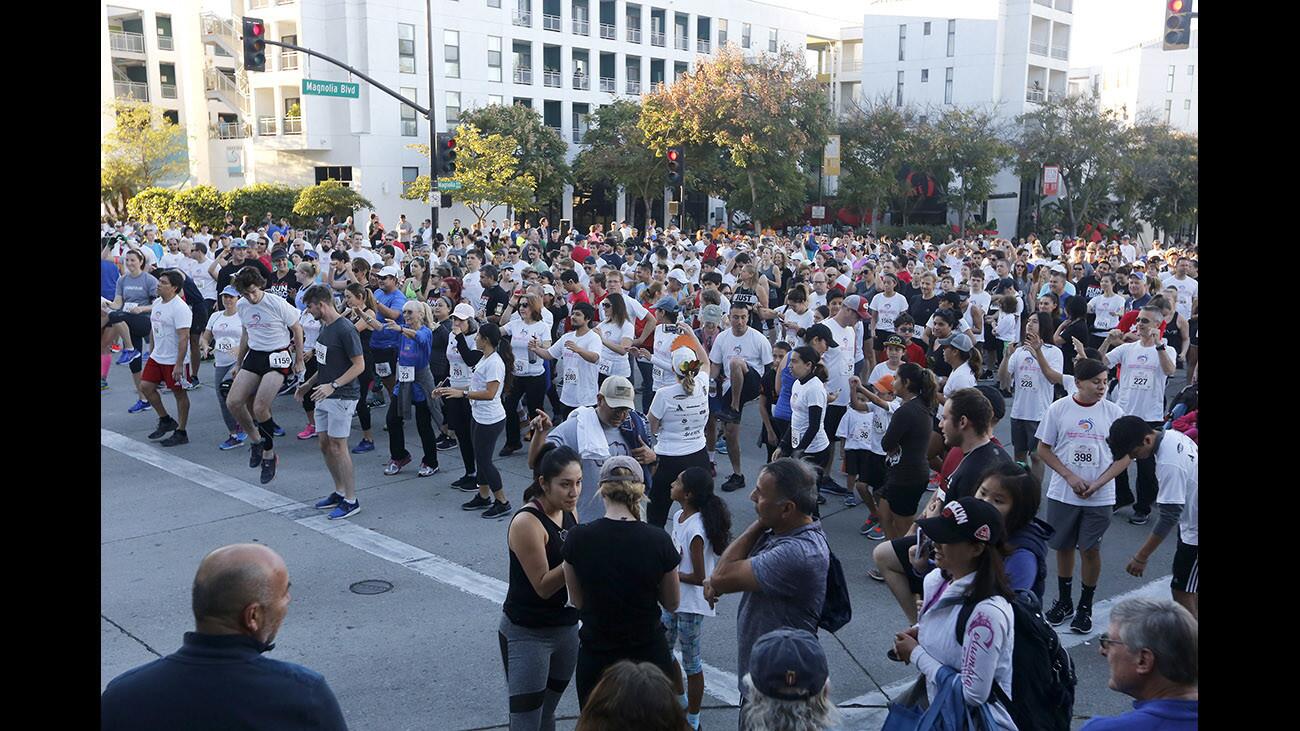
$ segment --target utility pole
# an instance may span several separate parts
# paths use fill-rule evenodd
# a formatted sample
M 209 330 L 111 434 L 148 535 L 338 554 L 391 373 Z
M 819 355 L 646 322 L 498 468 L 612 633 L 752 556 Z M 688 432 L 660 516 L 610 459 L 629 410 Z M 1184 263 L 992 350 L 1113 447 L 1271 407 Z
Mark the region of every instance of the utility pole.
M 440 216 L 441 194 L 438 188 L 438 178 L 435 168 L 437 167 L 435 94 L 434 41 L 432 9 L 432 0 L 426 0 L 427 23 L 429 108 L 428 114 L 429 128 L 431 224 L 434 232 L 430 242 L 431 248 L 435 248 Z

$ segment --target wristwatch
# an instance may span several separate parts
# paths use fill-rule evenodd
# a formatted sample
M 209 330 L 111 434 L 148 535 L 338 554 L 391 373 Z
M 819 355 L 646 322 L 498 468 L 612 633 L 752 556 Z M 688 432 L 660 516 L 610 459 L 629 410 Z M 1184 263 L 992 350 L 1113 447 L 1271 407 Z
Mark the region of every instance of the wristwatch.
M 1167 347 L 1167 345 L 1163 344 L 1156 346 L 1156 351 L 1160 352 L 1164 351 Z
M 337 391 L 339 388 L 339 383 L 338 385 L 336 381 L 331 381 L 330 385 L 333 389 Z

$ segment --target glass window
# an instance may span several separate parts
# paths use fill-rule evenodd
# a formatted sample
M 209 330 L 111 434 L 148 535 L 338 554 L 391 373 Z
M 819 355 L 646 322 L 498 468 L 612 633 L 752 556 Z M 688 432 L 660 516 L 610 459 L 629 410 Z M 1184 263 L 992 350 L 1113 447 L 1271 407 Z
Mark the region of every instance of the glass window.
M 898 56 L 898 60 L 901 61 L 905 60 L 906 24 L 900 24 L 899 27 Z
M 921 83 L 928 83 L 928 69 L 922 69 L 921 74 Z
M 498 82 L 502 82 L 502 67 L 503 63 L 502 52 L 502 38 L 495 36 L 487 36 L 488 77 L 488 81 Z
M 488 95 L 488 106 L 495 105 L 504 105 L 504 99 L 502 95 Z
M 1184 102 L 1184 109 L 1185 111 L 1189 111 L 1191 107 L 1191 100 L 1187 98 Z
M 419 173 L 418 167 L 408 167 L 404 166 L 402 169 L 402 186 L 403 192 L 407 191 L 412 183 L 414 183 L 418 177 Z
M 728 21 L 725 19 L 718 19 L 718 42 L 719 46 L 726 46 L 728 35 Z
M 449 131 L 459 124 L 459 119 L 461 111 L 461 97 L 460 92 L 449 91 L 444 93 L 446 94 L 446 124 Z
M 1172 65 L 1168 66 L 1167 85 L 1166 92 L 1174 92 L 1174 87 L 1176 71 L 1176 67 Z
M 896 106 L 903 106 L 904 77 L 904 71 L 899 70 L 897 73 Z
M 502 8 L 501 0 L 487 0 L 487 6 L 491 8 Z
M 1187 70 L 1187 75 L 1190 76 L 1194 75 L 1195 67 L 1195 65 L 1188 65 Z
M 404 73 L 416 73 L 415 46 L 415 25 L 398 23 L 399 33 L 398 46 L 399 58 L 399 72 Z
M 778 31 L 775 29 L 771 29 L 769 35 L 769 44 L 768 42 L 769 51 L 774 53 L 778 51 Z
M 1172 105 L 1172 100 L 1166 100 L 1164 106 L 1164 124 L 1170 124 Z
M 405 104 L 400 104 L 401 136 L 413 137 L 418 136 L 418 123 L 417 110 L 409 105 Z M 418 103 L 418 90 L 414 88 L 401 87 L 400 90 L 401 95 Z
M 931 34 L 931 21 L 926 21 L 923 25 L 923 35 L 928 36 Z
M 459 35 L 458 31 L 448 30 L 444 30 L 444 75 L 448 78 L 460 78 L 459 42 Z
M 945 74 L 945 97 L 944 104 L 953 104 L 953 83 L 954 71 L 953 67 L 947 67 Z
M 742 47 L 747 49 L 750 48 L 751 40 L 751 25 L 747 23 L 743 24 L 742 33 Z
M 955 53 L 955 43 L 956 21 L 955 19 L 948 19 L 947 42 L 947 51 L 946 55 L 949 57 L 953 57 Z

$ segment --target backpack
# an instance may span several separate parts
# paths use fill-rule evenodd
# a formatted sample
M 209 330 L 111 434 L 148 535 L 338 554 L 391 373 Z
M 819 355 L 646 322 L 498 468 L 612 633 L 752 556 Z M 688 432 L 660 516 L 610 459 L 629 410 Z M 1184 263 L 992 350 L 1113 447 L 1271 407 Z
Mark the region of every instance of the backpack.
M 849 623 L 852 616 L 852 609 L 845 576 L 840 563 L 834 553 L 830 551 L 827 575 L 826 593 L 821 614 L 817 626 L 833 633 Z
M 1011 604 L 1014 624 L 1014 646 L 1012 663 L 1014 700 L 1007 697 L 1003 689 L 994 682 L 993 693 L 1006 708 L 1020 731 L 1066 731 L 1070 729 L 1077 679 L 1073 662 L 1067 651 L 1062 647 L 1055 631 L 1043 618 L 1039 601 L 1030 591 L 1018 590 Z M 966 626 L 976 603 L 967 599 L 959 613 L 955 632 L 958 643 L 963 643 Z

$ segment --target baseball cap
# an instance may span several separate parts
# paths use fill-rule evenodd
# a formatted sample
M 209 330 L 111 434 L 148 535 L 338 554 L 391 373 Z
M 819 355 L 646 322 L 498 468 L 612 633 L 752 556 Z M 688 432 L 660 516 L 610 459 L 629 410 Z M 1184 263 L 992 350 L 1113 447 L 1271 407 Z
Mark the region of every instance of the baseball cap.
M 973 347 L 973 343 L 970 337 L 963 333 L 957 332 L 948 337 L 937 340 L 938 345 L 951 346 L 964 352 L 969 352 Z
M 474 311 L 473 307 L 466 303 L 460 303 L 455 306 L 452 313 L 452 317 L 459 319 L 466 320 L 473 319 L 474 315 Z
M 994 543 L 1001 539 L 1004 530 L 1001 515 L 993 504 L 974 497 L 964 497 L 947 503 L 939 516 L 917 520 L 917 525 L 936 543 L 945 544 L 965 542 Z
M 800 629 L 781 628 L 762 635 L 752 646 L 749 665 L 751 679 L 756 689 L 766 696 L 777 698 L 795 698 L 806 697 L 820 693 L 827 683 L 829 674 L 826 656 L 816 637 L 806 630 Z
M 685 273 L 680 269 L 675 269 L 669 273 L 668 278 L 673 279 L 684 285 L 688 283 L 688 279 Z
M 247 243 L 251 244 L 260 241 L 260 236 L 255 232 L 251 232 L 246 235 L 245 239 Z
M 845 297 L 842 306 L 856 313 L 860 318 L 865 320 L 870 318 L 869 308 L 866 300 L 859 295 L 854 294 Z
M 608 457 L 601 466 L 599 482 L 624 481 L 641 482 L 644 478 L 644 472 L 642 466 L 634 458 L 624 455 Z M 632 476 L 620 475 L 615 475 L 614 472 L 620 468 L 630 471 Z
M 556 294 L 555 289 L 552 285 L 548 284 L 543 286 L 543 295 L 550 295 L 554 296 Z
M 634 398 L 635 392 L 631 383 L 625 376 L 609 376 L 601 386 L 599 393 L 605 397 L 606 404 L 611 408 L 635 408 L 635 402 Z
M 1054 273 L 1066 273 L 1066 269 L 1064 265 L 1060 263 L 1056 263 L 1051 266 L 1050 271 Z
M 893 385 L 895 381 L 895 376 L 891 374 L 885 374 L 879 378 L 876 382 L 872 384 L 878 392 L 893 392 Z
M 246 240 L 242 238 L 234 238 L 230 244 L 230 248 L 249 248 Z
M 721 306 L 717 304 L 707 304 L 701 310 L 700 318 L 703 323 L 721 324 L 723 320 L 723 312 Z
M 231 296 L 238 298 L 240 296 L 237 290 L 231 285 L 227 285 L 221 292 L 222 295 Z
M 989 385 L 977 385 L 976 389 L 980 391 L 989 401 L 992 407 L 993 415 L 994 419 L 1000 421 L 1006 415 L 1006 404 L 1005 399 L 998 389 Z
M 673 371 L 679 375 L 684 375 L 686 366 L 699 361 L 698 355 L 692 348 L 686 347 L 680 347 L 672 352 L 672 359 Z
M 390 276 L 396 278 L 400 278 L 401 274 L 401 269 L 393 264 L 382 268 L 379 273 L 379 278 Z
M 285 249 L 281 248 L 276 248 L 271 254 L 270 258 L 274 261 L 284 259 L 288 259 L 288 253 Z
M 678 312 L 680 307 L 676 299 L 670 296 L 664 296 L 655 305 L 656 310 L 667 312 Z
M 889 335 L 884 341 L 882 347 L 888 347 L 892 346 L 906 349 L 906 344 L 904 343 L 903 338 L 897 335 Z
M 805 343 L 809 343 L 815 338 L 819 338 L 825 341 L 830 348 L 835 348 L 840 346 L 834 339 L 829 328 L 823 323 L 816 323 L 806 329 L 803 338 Z

